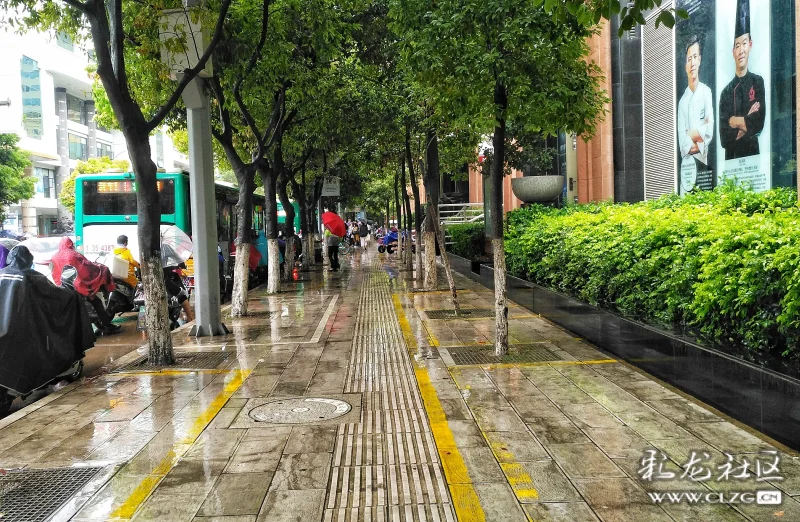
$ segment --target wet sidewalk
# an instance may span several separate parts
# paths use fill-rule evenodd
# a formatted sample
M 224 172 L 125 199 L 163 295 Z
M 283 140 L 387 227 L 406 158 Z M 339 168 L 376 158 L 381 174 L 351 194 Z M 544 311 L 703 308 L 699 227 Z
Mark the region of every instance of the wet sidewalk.
M 311 272 L 276 296 L 251 292 L 249 318 L 226 319 L 232 335 L 176 342 L 177 366 L 167 369 L 150 369 L 138 351 L 121 358 L 114 371 L 67 387 L 0 421 L 0 469 L 0 504 L 1 520 L 134 520 L 230 522 L 261 521 L 627 521 L 800 520 L 800 462 L 781 447 L 733 423 L 518 306 L 509 309 L 512 350 L 502 360 L 492 356 L 493 300 L 489 291 L 464 278 L 457 279 L 466 316 L 452 317 L 447 291 L 419 292 L 409 273 L 399 269 L 395 258 L 371 252 L 345 257 L 342 273 Z

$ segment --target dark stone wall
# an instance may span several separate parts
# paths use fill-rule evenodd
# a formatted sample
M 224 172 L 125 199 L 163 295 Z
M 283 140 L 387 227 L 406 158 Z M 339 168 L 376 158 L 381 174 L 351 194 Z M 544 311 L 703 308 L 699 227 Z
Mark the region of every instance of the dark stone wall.
M 643 157 L 644 149 L 642 124 L 643 114 L 642 69 L 641 28 L 637 27 L 620 38 L 618 34 L 619 18 L 613 18 L 611 26 L 612 99 L 614 178 L 614 196 L 616 202 L 635 202 L 644 200 L 644 184 Z

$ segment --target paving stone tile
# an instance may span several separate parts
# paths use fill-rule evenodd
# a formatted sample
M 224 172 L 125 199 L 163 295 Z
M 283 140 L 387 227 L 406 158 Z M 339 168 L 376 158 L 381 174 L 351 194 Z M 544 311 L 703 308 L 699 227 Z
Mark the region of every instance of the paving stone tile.
M 585 502 L 571 502 L 567 503 L 559 502 L 524 503 L 523 507 L 531 520 L 538 522 L 601 522 Z
M 207 516 L 257 515 L 263 502 L 272 479 L 273 473 L 245 473 L 240 474 L 225 474 L 221 475 L 199 510 L 198 515 Z
M 133 519 L 135 521 L 167 521 L 174 522 L 191 521 L 203 500 L 204 495 L 179 495 L 169 492 L 158 491 L 147 499 L 140 510 Z
M 596 403 L 595 399 L 573 384 L 567 384 L 556 386 L 549 385 L 547 386 L 537 386 L 547 398 L 560 408 L 574 404 L 579 404 Z
M 225 473 L 242 473 L 273 472 L 277 469 L 281 456 L 282 450 L 286 440 L 258 439 L 256 440 L 247 440 L 240 443 L 232 457 L 225 468 Z
M 659 506 L 638 504 L 619 506 L 598 506 L 593 508 L 596 514 L 600 517 L 603 522 L 674 522 L 672 518 Z
M 452 420 L 469 421 L 474 420 L 469 409 L 463 399 L 460 398 L 456 399 L 440 399 L 439 401 L 447 419 Z
M 327 486 L 329 472 L 331 465 L 332 455 L 328 453 L 307 453 L 303 454 L 292 454 L 284 455 L 281 459 L 272 481 L 271 489 L 278 490 L 300 490 L 321 489 Z
M 302 426 L 293 428 L 283 452 L 284 454 L 299 453 L 310 453 L 333 452 L 338 428 L 333 426 Z
M 485 483 L 473 484 L 485 516 L 485 522 L 505 522 L 526 521 L 526 517 L 507 482 L 500 483 Z
M 646 440 L 676 438 L 674 439 L 687 438 L 691 437 L 690 433 L 659 413 L 652 410 L 648 412 L 621 412 L 616 414 L 622 421 Z
M 580 428 L 608 428 L 623 427 L 623 422 L 598 403 L 589 403 L 587 404 L 567 404 L 562 409 L 566 415 L 571 420 Z
M 571 483 L 554 461 L 547 460 L 509 464 L 505 463 L 501 465 L 513 488 L 521 502 L 570 502 L 579 501 L 580 497 Z
M 643 401 L 673 400 L 681 397 L 673 391 L 666 388 L 657 382 L 646 380 L 639 380 L 637 381 L 621 382 L 618 385 L 639 399 Z
M 510 407 L 502 408 L 489 408 L 470 406 L 471 411 L 482 431 L 505 431 L 528 432 L 525 424 L 519 417 L 514 409 Z
M 484 435 L 487 440 L 492 451 L 499 462 L 510 462 L 533 461 L 549 458 L 548 454 L 536 438 L 528 432 L 495 432 L 484 432 Z
M 505 478 L 492 452 L 488 447 L 473 446 L 467 447 L 459 448 L 459 452 L 466 466 L 471 482 L 503 482 Z
M 766 450 L 775 449 L 770 445 L 742 429 L 728 422 L 722 423 L 697 423 L 687 424 L 686 429 L 696 436 L 708 443 L 720 451 L 734 454 L 747 453 L 756 453 L 762 450 Z
M 647 404 L 681 426 L 688 424 L 707 422 L 723 422 L 722 418 L 687 399 L 680 397 L 675 398 L 658 400 L 650 400 L 646 401 Z
M 568 419 L 563 418 L 561 419 L 540 419 L 535 423 L 527 423 L 528 427 L 542 444 L 581 443 L 587 443 L 592 441 L 576 426 Z
M 326 491 L 322 489 L 308 490 L 275 490 L 268 493 L 264 501 L 257 522 L 319 522 L 322 518 Z
M 614 477 L 626 477 L 625 473 L 620 469 L 604 454 L 600 451 L 595 444 L 546 444 L 547 449 L 569 478 Z
M 644 455 L 646 449 L 653 446 L 640 436 L 636 432 L 624 425 L 610 428 L 585 428 L 583 431 L 603 452 L 611 458 L 640 458 Z
M 227 459 L 211 459 L 203 457 L 197 458 L 186 458 L 179 461 L 165 477 L 163 481 L 158 485 L 158 491 L 177 495 L 206 494 L 213 486 L 227 464 Z
M 747 520 L 745 516 L 728 505 L 714 504 L 694 504 L 682 503 L 676 504 L 664 503 L 660 507 L 677 522 L 693 522 L 703 520 L 718 522 L 743 522 Z
M 588 504 L 596 510 L 600 507 L 608 507 L 625 508 L 634 504 L 638 504 L 652 507 L 652 502 L 644 490 L 642 489 L 630 478 L 609 478 L 573 479 L 573 483 Z
M 448 425 L 453 435 L 456 444 L 458 448 L 467 447 L 483 447 L 487 444 L 483 436 L 475 423 L 470 421 L 448 420 Z
M 256 522 L 257 518 L 255 515 L 245 515 L 241 516 L 236 516 L 202 517 L 195 517 L 191 522 Z

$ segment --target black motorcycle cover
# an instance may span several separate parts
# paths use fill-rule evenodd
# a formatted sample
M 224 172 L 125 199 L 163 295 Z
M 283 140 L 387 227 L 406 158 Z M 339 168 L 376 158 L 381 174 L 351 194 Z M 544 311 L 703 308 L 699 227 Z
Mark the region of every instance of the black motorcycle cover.
M 10 266 L 0 271 L 0 386 L 25 394 L 50 381 L 82 357 L 84 350 L 93 347 L 95 339 L 89 317 L 79 296 L 73 291 L 56 286 L 44 276 L 32 270 L 21 270 L 15 266 Z

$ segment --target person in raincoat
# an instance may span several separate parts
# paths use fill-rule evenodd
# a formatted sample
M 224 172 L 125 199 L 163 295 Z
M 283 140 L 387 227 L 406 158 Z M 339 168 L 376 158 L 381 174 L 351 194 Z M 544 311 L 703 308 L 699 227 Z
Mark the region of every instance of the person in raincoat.
M 75 250 L 73 241 L 68 237 L 64 237 L 60 242 L 58 251 L 51 261 L 53 266 L 52 273 L 53 280 L 57 285 L 61 285 L 61 275 L 64 267 L 68 265 L 72 266 L 78 271 L 78 276 L 74 284 L 75 290 L 86 298 L 95 310 L 102 327 L 102 333 L 106 335 L 118 332 L 121 326 L 112 324 L 111 318 L 101 300 L 96 294 L 102 291 L 113 291 L 115 287 L 110 270 L 104 265 L 91 262 L 81 254 Z

